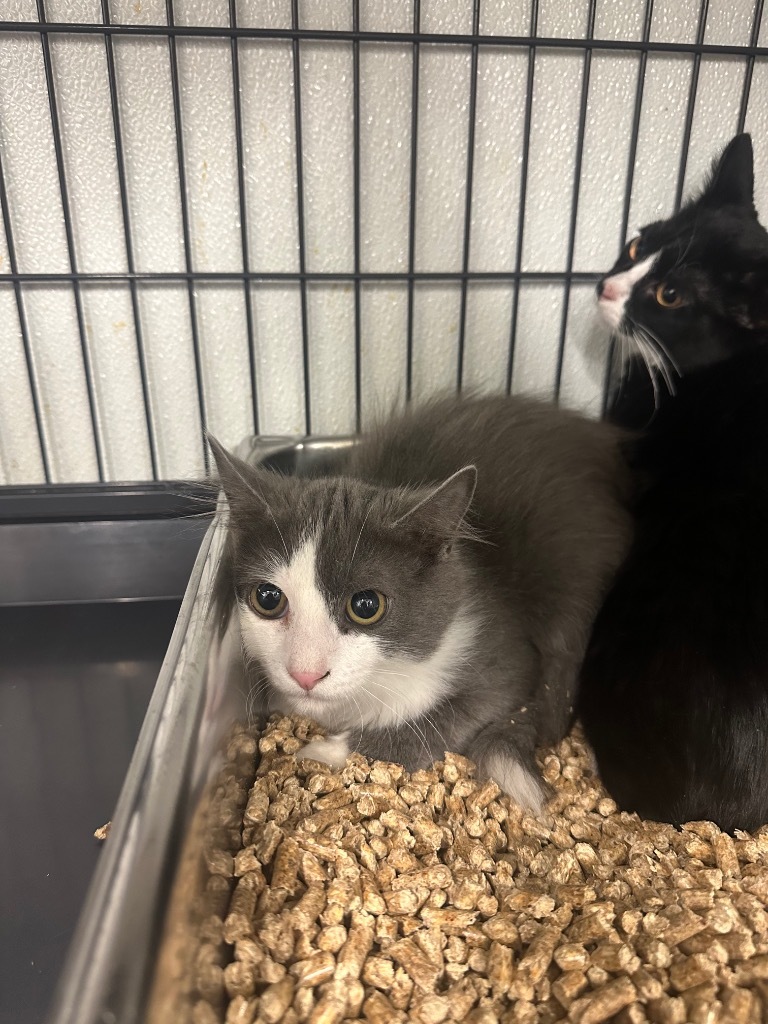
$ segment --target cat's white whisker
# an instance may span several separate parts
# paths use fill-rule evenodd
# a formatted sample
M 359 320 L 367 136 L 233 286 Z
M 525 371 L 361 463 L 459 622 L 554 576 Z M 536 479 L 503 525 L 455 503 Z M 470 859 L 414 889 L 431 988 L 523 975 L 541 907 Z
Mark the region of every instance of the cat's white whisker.
M 654 408 L 658 411 L 660 400 L 658 385 L 658 375 L 661 376 L 670 395 L 675 395 L 677 389 L 672 375 L 673 371 L 678 377 L 682 376 L 680 369 L 668 350 L 655 333 L 643 325 L 628 317 L 629 333 L 619 335 L 623 346 L 625 337 L 628 345 L 633 346 L 643 361 L 652 384 L 654 396 Z
M 652 371 L 661 376 L 668 388 L 670 387 L 671 383 L 668 370 L 663 361 L 655 350 L 645 331 L 641 328 L 639 333 L 644 352 L 645 352 L 647 364 Z
M 267 510 L 274 524 L 284 548 L 286 559 L 290 560 L 289 551 L 282 533 L 275 517 L 269 505 L 267 505 Z
M 425 713 L 423 717 L 432 728 L 440 739 L 443 746 L 444 753 L 445 752 L 452 750 L 452 746 L 438 727 L 431 715 Z M 455 709 L 451 709 L 454 711 L 454 720 L 455 718 Z
M 369 696 L 377 700 L 396 716 L 401 722 L 411 730 L 423 748 L 427 756 L 428 761 L 432 762 L 432 755 L 426 742 L 426 737 L 417 730 L 415 723 L 405 718 L 393 707 L 370 691 L 367 687 L 364 686 L 360 689 Z
M 642 359 L 647 371 L 652 384 L 654 399 L 654 409 L 659 410 L 659 401 L 658 384 L 655 372 L 655 361 L 649 360 L 648 349 L 648 344 L 641 334 L 637 325 L 633 324 L 633 332 L 631 340 Z
M 654 354 L 657 360 L 657 364 L 666 384 L 670 394 L 674 395 L 676 391 L 670 367 L 667 365 L 667 361 L 654 343 L 652 337 L 646 332 L 646 339 L 650 349 Z
M 660 356 L 666 360 L 679 377 L 683 375 L 678 365 L 672 357 L 668 349 L 655 332 L 646 327 L 642 328 L 650 343 L 658 350 Z
M 422 716 L 431 726 L 444 745 L 444 750 L 450 750 L 451 748 L 445 737 L 438 728 L 434 721 L 427 712 L 422 712 Z M 377 679 L 373 684 L 379 687 L 385 691 L 395 696 L 400 696 L 397 691 L 386 686 Z M 408 674 L 404 673 L 390 672 L 385 670 L 378 673 L 381 674 L 401 676 L 409 678 Z M 425 737 L 426 740 L 426 733 L 424 733 Z
M 356 541 L 354 545 L 347 573 L 347 579 L 349 579 L 357 550 L 363 533 L 363 531 L 373 506 L 371 503 L 367 510 L 359 531 Z
M 623 364 L 627 364 L 629 360 L 630 350 L 630 342 L 626 335 L 622 333 L 619 335 L 621 342 L 621 356 Z
M 360 720 L 360 731 L 357 746 L 358 748 L 362 743 L 364 732 L 364 721 L 362 711 L 359 704 L 357 700 L 353 694 L 350 694 L 351 698 L 357 708 L 359 714 Z
M 246 698 L 246 715 L 249 726 L 253 724 L 254 716 L 254 709 L 258 698 L 267 691 L 267 680 L 263 678 L 255 683 L 250 689 Z M 267 708 L 269 705 L 269 696 L 267 693 Z

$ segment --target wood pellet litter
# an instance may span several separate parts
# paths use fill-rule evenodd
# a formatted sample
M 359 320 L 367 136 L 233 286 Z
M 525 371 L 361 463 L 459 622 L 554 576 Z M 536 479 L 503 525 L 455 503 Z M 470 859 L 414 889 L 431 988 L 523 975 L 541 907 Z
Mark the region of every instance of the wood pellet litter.
M 397 765 L 351 756 L 340 774 L 315 761 L 296 762 L 294 754 L 320 731 L 307 720 L 273 717 L 258 742 L 253 730 L 241 729 L 231 738 L 219 792 L 218 821 L 205 855 L 209 901 L 199 929 L 191 996 L 193 1024 L 337 1024 L 349 1020 L 381 1024 L 461 1022 L 468 1024 L 534 1024 L 538 1022 L 704 1024 L 768 1021 L 768 830 L 730 837 L 708 822 L 691 823 L 680 831 L 619 812 L 591 773 L 589 755 L 578 730 L 539 760 L 553 794 L 544 815 L 534 819 L 501 795 L 495 782 L 477 782 L 471 762 L 452 754 L 432 770 L 409 774 Z

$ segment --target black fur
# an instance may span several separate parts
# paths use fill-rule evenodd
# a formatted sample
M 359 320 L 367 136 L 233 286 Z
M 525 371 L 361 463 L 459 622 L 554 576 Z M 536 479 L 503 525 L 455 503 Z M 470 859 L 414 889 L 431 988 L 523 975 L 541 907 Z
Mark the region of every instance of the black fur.
M 656 331 L 680 371 L 674 398 L 661 392 L 659 406 L 630 455 L 641 487 L 636 507 L 636 540 L 596 621 L 581 676 L 580 713 L 603 780 L 621 808 L 677 824 L 696 819 L 713 819 L 723 830 L 752 829 L 768 822 L 768 338 L 765 282 L 768 278 L 768 236 L 757 221 L 752 204 L 751 144 L 741 135 L 728 148 L 702 197 L 671 221 L 645 229 L 640 236 L 649 247 L 668 237 L 677 239 L 671 249 L 662 249 L 656 278 L 674 279 L 686 292 L 686 304 L 665 322 L 663 309 L 649 325 L 648 294 L 631 297 L 628 314 Z M 613 408 L 613 418 L 629 423 L 641 406 L 642 389 L 633 385 Z

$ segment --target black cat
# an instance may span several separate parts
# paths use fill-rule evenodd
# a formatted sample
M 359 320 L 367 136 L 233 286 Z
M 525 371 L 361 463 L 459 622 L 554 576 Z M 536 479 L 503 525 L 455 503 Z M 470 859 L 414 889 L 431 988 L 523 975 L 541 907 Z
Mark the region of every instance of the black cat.
M 749 135 L 740 135 L 726 148 L 702 194 L 667 221 L 651 224 L 626 246 L 613 270 L 598 285 L 599 304 L 616 330 L 638 342 L 649 372 L 643 375 L 636 355 L 609 412 L 613 421 L 646 428 L 630 450 L 639 485 L 634 546 L 596 621 L 581 676 L 580 714 L 605 784 L 622 809 L 676 823 L 709 818 L 725 830 L 753 829 L 768 821 L 768 256 L 768 234 L 758 222 L 753 202 L 752 150 Z

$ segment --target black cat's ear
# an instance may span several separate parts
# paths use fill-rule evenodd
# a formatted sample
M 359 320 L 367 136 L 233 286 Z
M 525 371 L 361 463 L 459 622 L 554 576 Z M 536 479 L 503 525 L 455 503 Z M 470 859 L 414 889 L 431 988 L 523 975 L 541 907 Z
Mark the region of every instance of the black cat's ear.
M 251 466 L 225 449 L 217 439 L 208 432 L 207 439 L 215 460 L 221 487 L 225 494 L 232 513 L 236 515 L 240 510 L 247 509 L 253 512 L 254 506 L 268 509 L 273 497 L 273 491 L 280 478 L 275 474 Z
M 393 523 L 393 527 L 405 527 L 413 530 L 423 536 L 430 536 L 440 541 L 442 547 L 461 536 L 471 536 L 471 531 L 463 522 L 472 500 L 477 482 L 477 471 L 474 465 L 468 465 L 455 473 L 421 499 Z
M 750 134 L 742 133 L 734 138 L 726 147 L 721 155 L 715 162 L 700 201 L 709 206 L 734 205 L 754 211 L 753 197 L 754 187 L 753 150 Z

